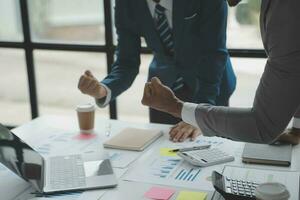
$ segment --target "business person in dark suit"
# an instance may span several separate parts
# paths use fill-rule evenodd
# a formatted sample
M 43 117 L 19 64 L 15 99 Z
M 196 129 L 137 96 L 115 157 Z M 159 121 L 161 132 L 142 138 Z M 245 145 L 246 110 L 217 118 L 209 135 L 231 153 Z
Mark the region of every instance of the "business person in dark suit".
M 148 47 L 152 50 L 154 56 L 149 68 L 149 80 L 154 76 L 159 77 L 162 82 L 172 89 L 175 94 L 186 101 L 197 103 L 208 103 L 214 105 L 228 106 L 229 99 L 235 88 L 236 80 L 231 64 L 226 46 L 227 6 L 226 1 L 222 0 L 174 0 L 116 0 L 115 15 L 115 21 L 118 37 L 118 43 L 116 53 L 116 60 L 112 67 L 111 73 L 99 84 L 90 71 L 81 76 L 78 87 L 83 93 L 88 94 L 96 98 L 99 106 L 104 107 L 112 100 L 129 88 L 139 72 L 141 43 L 141 37 L 144 37 Z M 176 141 L 181 141 L 189 137 L 195 138 L 199 133 L 199 131 L 182 122 L 171 130 L 170 137 Z M 175 124 L 181 121 L 178 118 L 150 108 L 150 121 L 157 123 Z
M 287 141 L 296 144 L 300 141 L 300 67 L 300 28 L 299 24 L 300 12 L 300 0 L 262 0 L 261 15 L 260 19 L 262 40 L 268 57 L 264 72 L 257 90 L 253 106 L 250 108 L 235 108 L 215 106 L 210 104 L 203 104 L 185 103 L 177 98 L 171 90 L 160 82 L 158 78 L 153 78 L 152 81 L 146 84 L 144 96 L 142 102 L 147 105 L 159 110 L 167 112 L 177 117 L 181 117 L 186 122 L 199 127 L 205 136 L 217 136 L 226 137 L 235 140 L 258 143 L 272 143 L 278 139 Z M 282 133 L 292 118 L 294 122 L 292 129 Z M 227 0 L 230 2 L 235 0 Z

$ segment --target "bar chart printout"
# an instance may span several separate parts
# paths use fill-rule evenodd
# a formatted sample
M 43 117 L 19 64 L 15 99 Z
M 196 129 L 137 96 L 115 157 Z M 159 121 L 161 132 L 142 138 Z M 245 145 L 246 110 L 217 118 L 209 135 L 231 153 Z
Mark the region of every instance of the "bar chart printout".
M 131 170 L 126 174 L 124 178 L 125 180 L 142 182 L 158 184 L 171 186 L 184 187 L 194 188 L 195 189 L 200 188 L 204 190 L 212 190 L 212 184 L 207 178 L 208 174 L 210 176 L 211 172 L 201 168 L 191 165 L 184 161 L 180 158 L 176 158 L 159 156 L 151 156 L 147 158 L 149 159 L 142 160 Z
M 194 167 L 186 165 L 185 165 L 181 159 L 167 158 L 160 157 L 160 158 L 156 160 L 152 163 L 151 169 L 151 174 L 156 177 L 163 179 L 168 179 L 174 181 L 181 181 L 192 182 L 196 180 L 201 170 L 202 169 Z

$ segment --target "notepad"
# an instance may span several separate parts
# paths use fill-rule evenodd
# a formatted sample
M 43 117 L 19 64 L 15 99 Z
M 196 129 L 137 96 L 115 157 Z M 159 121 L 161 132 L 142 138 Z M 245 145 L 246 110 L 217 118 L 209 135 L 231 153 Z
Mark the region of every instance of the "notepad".
M 150 199 L 157 200 L 169 200 L 171 197 L 175 192 L 175 190 L 166 188 L 154 187 L 151 188 L 151 189 L 144 194 L 144 196 Z
M 141 151 L 142 151 L 160 137 L 161 137 L 163 133 L 159 130 L 149 129 L 126 128 L 118 134 L 110 139 L 110 140 L 107 141 L 102 145 L 106 148 L 110 148 L 126 150 Z
M 263 164 L 273 165 L 286 166 L 290 166 L 292 157 L 292 145 L 270 145 L 260 144 L 246 143 L 244 149 L 242 156 L 242 161 L 246 163 Z
M 207 196 L 207 193 L 201 192 L 185 191 L 181 191 L 177 197 L 176 200 L 206 200 Z

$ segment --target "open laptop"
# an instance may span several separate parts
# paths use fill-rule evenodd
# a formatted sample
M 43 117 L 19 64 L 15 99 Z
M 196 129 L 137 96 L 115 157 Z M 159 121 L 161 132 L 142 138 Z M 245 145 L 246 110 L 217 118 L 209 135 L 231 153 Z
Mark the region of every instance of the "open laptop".
M 44 158 L 37 152 L 13 133 L 0 124 L 0 162 L 16 174 L 25 180 L 31 183 L 38 193 L 49 194 L 57 192 L 61 192 L 77 190 L 82 190 L 113 187 L 117 185 L 117 180 L 115 176 L 109 159 L 105 156 L 99 154 L 98 156 L 78 155 L 56 156 L 54 157 Z

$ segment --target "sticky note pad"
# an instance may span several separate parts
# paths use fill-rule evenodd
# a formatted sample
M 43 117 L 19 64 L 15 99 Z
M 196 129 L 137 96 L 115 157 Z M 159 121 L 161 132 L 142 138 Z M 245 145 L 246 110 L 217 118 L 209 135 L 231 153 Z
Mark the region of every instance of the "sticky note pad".
M 169 189 L 167 188 L 153 187 L 143 195 L 145 196 L 145 197 L 156 200 L 169 200 L 171 196 L 175 193 L 175 190 Z
M 169 151 L 173 149 L 170 148 L 160 148 L 160 155 L 163 156 L 167 156 L 172 157 L 177 156 L 176 152 L 173 152 Z
M 175 200 L 206 200 L 207 196 L 207 193 L 201 192 L 185 191 L 181 191 L 177 197 L 177 199 Z

